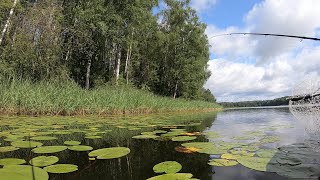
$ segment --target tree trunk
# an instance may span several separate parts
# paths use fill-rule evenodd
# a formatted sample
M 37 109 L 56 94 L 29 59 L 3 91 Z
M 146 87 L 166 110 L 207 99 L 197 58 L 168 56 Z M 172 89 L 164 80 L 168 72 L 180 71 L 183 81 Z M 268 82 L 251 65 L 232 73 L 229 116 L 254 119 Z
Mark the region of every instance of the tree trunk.
M 120 72 L 121 58 L 121 49 L 119 46 L 118 51 L 118 55 L 116 65 L 115 73 L 115 77 L 116 85 L 118 85 L 118 83 Z
M 176 99 L 178 87 L 178 82 L 176 82 L 175 87 L 173 98 Z
M 14 10 L 18 1 L 19 0 L 14 0 L 14 2 L 9 14 L 9 16 L 4 26 L 4 30 L 3 28 L 0 38 L 0 45 L 1 45 L 6 32 L 10 24 L 11 18 L 14 12 Z
M 86 90 L 89 90 L 90 86 L 90 73 L 91 69 L 92 57 L 90 57 L 87 64 L 86 80 L 86 85 L 85 86 Z
M 126 82 L 127 86 L 129 83 L 129 70 L 130 62 L 132 51 L 132 44 L 131 42 L 128 49 L 127 56 L 125 66 L 125 70 Z

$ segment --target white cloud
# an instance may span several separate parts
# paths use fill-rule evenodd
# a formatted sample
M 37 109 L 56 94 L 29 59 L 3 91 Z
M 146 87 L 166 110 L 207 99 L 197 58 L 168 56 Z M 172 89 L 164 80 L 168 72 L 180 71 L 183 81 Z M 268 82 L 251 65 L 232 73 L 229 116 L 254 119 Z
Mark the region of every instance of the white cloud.
M 192 0 L 191 2 L 191 6 L 197 11 L 200 13 L 201 13 L 211 8 L 216 4 L 217 0 Z
M 319 35 L 320 23 L 320 12 L 318 9 L 320 6 L 320 0 L 311 0 L 307 1 L 297 0 L 265 0 L 252 8 L 244 18 L 245 26 L 241 28 L 232 26 L 224 29 L 220 29 L 213 25 L 209 25 L 206 32 L 208 36 L 211 46 L 211 51 L 218 59 L 209 62 L 209 68 L 212 72 L 212 76 L 207 83 L 206 87 L 211 89 L 217 97 L 219 101 L 236 101 L 260 99 L 270 99 L 286 95 L 291 95 L 292 90 L 297 82 L 307 76 L 311 75 L 320 77 L 320 45 L 304 39 L 301 43 L 299 39 L 291 39 L 274 37 L 234 35 L 209 38 L 217 34 L 226 34 L 234 32 L 247 32 L 274 33 L 307 36 L 314 36 Z

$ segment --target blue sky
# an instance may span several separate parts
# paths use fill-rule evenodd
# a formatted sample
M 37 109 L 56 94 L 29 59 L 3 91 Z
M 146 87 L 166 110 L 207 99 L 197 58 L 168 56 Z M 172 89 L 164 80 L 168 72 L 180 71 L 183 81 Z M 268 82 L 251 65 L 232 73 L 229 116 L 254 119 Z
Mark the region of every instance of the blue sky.
M 302 92 L 298 83 L 307 82 L 311 79 L 320 80 L 320 47 L 318 42 L 302 41 L 298 39 L 293 39 L 270 37 L 263 37 L 243 36 L 228 36 L 212 38 L 209 39 L 211 47 L 210 51 L 211 55 L 211 59 L 208 64 L 212 75 L 204 87 L 210 89 L 217 98 L 218 101 L 238 101 L 271 99 L 284 96 L 289 96 Z M 320 12 L 318 8 L 320 5 L 320 0 L 208 0 L 191 0 L 191 6 L 196 9 L 201 20 L 208 25 L 206 32 L 209 37 L 219 34 L 238 32 L 250 32 L 273 33 L 318 37 L 320 36 Z M 310 83 L 308 91 L 312 92 L 314 86 Z

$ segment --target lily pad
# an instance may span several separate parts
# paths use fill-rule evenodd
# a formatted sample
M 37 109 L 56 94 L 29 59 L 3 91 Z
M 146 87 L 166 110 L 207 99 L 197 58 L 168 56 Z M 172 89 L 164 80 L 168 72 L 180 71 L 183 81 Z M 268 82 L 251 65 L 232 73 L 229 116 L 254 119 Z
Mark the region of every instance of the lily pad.
M 4 147 L 0 147 L 0 153 L 9 152 L 14 151 L 19 149 L 21 149 L 13 146 L 6 146 Z
M 221 137 L 218 132 L 210 131 L 205 133 L 204 133 L 207 137 L 211 139 L 220 138 Z
M 234 166 L 238 164 L 238 162 L 233 160 L 223 159 L 214 159 L 212 160 L 211 160 L 208 164 L 212 166 Z
M 193 147 L 189 147 L 177 146 L 179 147 L 175 147 L 175 150 L 178 152 L 190 154 L 193 153 L 198 152 L 200 149 Z
M 59 174 L 64 173 L 68 173 L 73 172 L 78 170 L 78 166 L 77 165 L 69 164 L 55 164 L 57 165 L 53 165 L 45 167 L 44 170 L 50 173 L 55 173 Z
M 57 163 L 59 160 L 59 158 L 55 156 L 40 156 L 36 157 L 30 160 L 29 163 L 34 166 L 41 167 L 43 167 L 51 165 Z
M 103 137 L 101 136 L 87 136 L 84 138 L 89 139 L 101 139 Z
M 42 146 L 43 144 L 39 142 L 31 141 L 15 141 L 11 143 L 12 146 L 20 148 L 33 148 Z
M 255 138 L 256 137 L 248 136 L 236 136 L 231 138 L 234 140 L 254 140 Z
M 65 146 L 41 146 L 43 147 L 39 147 L 31 150 L 33 151 L 31 152 L 38 153 L 54 153 L 63 151 L 67 149 L 69 147 Z
M 142 132 L 141 135 L 155 135 L 157 133 L 155 132 Z
M 235 155 L 246 156 L 251 156 L 251 157 L 255 155 L 255 153 L 247 152 L 249 151 L 239 150 L 231 150 L 230 153 Z
M 238 155 L 230 154 L 222 154 L 221 157 L 223 159 L 231 160 L 235 160 L 238 158 L 236 157 L 240 157 Z
M 244 156 L 237 158 L 237 161 L 244 166 L 251 169 L 259 171 L 263 171 L 263 172 L 267 171 L 267 166 L 270 160 L 270 158 L 250 157 L 252 156 Z
M 81 145 L 77 145 L 75 146 L 71 146 L 67 148 L 74 151 L 91 151 L 93 148 L 90 146 Z
M 32 137 L 31 140 L 35 140 L 44 141 L 56 140 L 57 138 L 56 137 L 48 136 L 35 136 L 37 137 Z
M 190 180 L 193 176 L 192 174 L 188 173 L 177 173 L 175 174 L 165 174 L 157 176 L 147 179 L 148 180 Z
M 25 163 L 27 162 L 23 159 L 11 158 L 7 158 L 3 159 L 0 159 L 0 165 L 4 166 L 9 165 L 20 165 Z
M 175 161 L 165 161 L 167 162 L 163 162 L 158 164 L 153 167 L 154 172 L 157 173 L 165 173 L 170 174 L 179 172 L 182 169 L 182 165 L 179 163 Z
M 74 145 L 79 145 L 82 143 L 78 141 L 65 141 L 64 144 L 67 145 L 76 146 Z
M 112 148 L 108 148 L 100 149 L 90 152 L 89 155 L 91 157 L 97 157 L 97 159 L 110 159 L 119 158 L 125 156 L 130 153 L 130 149 L 129 148 L 121 147 L 114 147 Z
M 47 172 L 40 168 L 26 165 L 7 165 L 3 167 L 5 168 L 0 169 L 0 174 L 1 180 L 34 180 L 32 179 L 41 180 L 48 180 L 49 178 L 49 176 Z
M 273 143 L 279 141 L 280 141 L 280 137 L 278 136 L 267 136 L 263 138 L 260 140 L 260 143 L 264 144 Z
M 160 137 L 156 135 L 136 135 L 138 136 L 134 136 L 131 138 L 136 139 L 154 139 Z
M 186 141 L 195 140 L 196 138 L 197 137 L 183 136 L 177 136 L 179 137 L 174 137 L 173 136 L 172 141 Z
M 275 149 L 260 149 L 260 150 L 256 152 L 256 155 L 259 157 L 266 158 L 270 158 L 274 156 L 274 155 L 279 151 Z

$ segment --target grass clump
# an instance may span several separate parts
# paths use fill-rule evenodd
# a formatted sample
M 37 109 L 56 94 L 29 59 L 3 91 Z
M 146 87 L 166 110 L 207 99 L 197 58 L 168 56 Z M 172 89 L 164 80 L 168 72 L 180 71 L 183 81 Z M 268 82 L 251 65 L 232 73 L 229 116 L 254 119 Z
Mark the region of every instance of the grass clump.
M 163 97 L 155 95 L 150 92 L 138 89 L 128 86 L 102 86 L 88 91 L 83 89 L 73 82 L 64 82 L 64 83 L 44 81 L 36 83 L 33 83 L 29 81 L 16 81 L 6 82 L 2 81 L 0 84 L 0 110 L 2 114 L 48 115 L 87 115 L 96 114 L 100 115 L 119 114 L 131 114 L 150 113 L 167 112 L 186 111 L 209 110 L 220 108 L 220 106 L 214 103 L 199 101 L 194 101 L 183 99 L 174 99 L 167 97 Z

